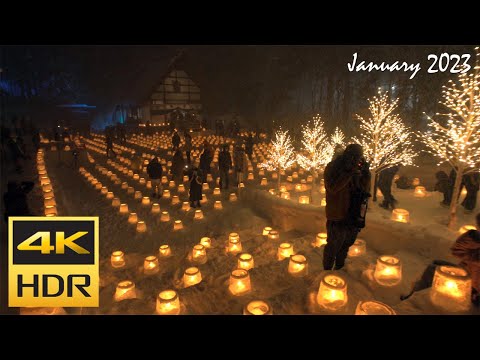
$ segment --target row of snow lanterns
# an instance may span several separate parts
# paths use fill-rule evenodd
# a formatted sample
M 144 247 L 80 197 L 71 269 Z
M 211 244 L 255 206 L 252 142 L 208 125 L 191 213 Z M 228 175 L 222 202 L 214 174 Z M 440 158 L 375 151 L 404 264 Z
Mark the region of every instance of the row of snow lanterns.
M 37 164 L 37 170 L 40 184 L 42 188 L 43 197 L 44 201 L 44 215 L 47 217 L 52 217 L 57 216 L 56 200 L 55 199 L 54 192 L 50 177 L 48 175 L 46 168 L 44 156 L 45 154 L 43 149 L 39 149 L 37 152 L 36 162 Z

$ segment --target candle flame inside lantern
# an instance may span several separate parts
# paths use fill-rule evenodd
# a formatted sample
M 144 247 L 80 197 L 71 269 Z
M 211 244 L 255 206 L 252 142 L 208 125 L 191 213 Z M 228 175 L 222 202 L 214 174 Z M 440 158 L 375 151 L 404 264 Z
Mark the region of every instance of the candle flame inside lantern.
M 202 281 L 202 277 L 200 271 L 197 267 L 190 267 L 185 270 L 183 279 L 184 281 L 184 287 L 188 287 L 193 286 L 201 282 Z
M 161 257 L 167 257 L 171 256 L 171 249 L 168 244 L 167 246 L 165 243 L 165 245 L 161 245 L 159 248 L 159 253 Z
M 133 212 L 134 213 L 130 213 L 128 220 L 129 223 L 132 224 L 136 224 L 138 222 L 138 218 L 137 214 Z
M 175 219 L 174 224 L 173 230 L 175 231 L 183 229 L 183 224 L 181 220 L 176 220 Z
M 426 196 L 426 190 L 424 186 L 416 186 L 414 192 L 414 197 L 422 198 Z
M 161 215 L 160 221 L 163 222 L 168 222 L 170 221 L 170 217 L 168 212 L 167 211 L 163 211 Z
M 147 275 L 155 274 L 159 272 L 159 265 L 158 258 L 155 256 L 147 256 L 144 261 L 144 273 Z
M 158 203 L 154 203 L 152 204 L 152 208 L 151 210 L 152 214 L 156 214 L 160 213 L 160 205 Z
M 144 206 L 149 206 L 150 204 L 150 198 L 145 196 L 145 197 L 142 198 L 142 200 L 141 204 Z
M 164 189 L 163 192 L 163 198 L 168 199 L 171 197 L 170 191 L 168 189 Z
M 307 259 L 302 255 L 291 255 L 288 270 L 289 273 L 294 276 L 304 276 L 308 274 L 308 266 Z
M 309 204 L 310 198 L 309 200 L 309 196 L 303 195 L 299 197 L 299 203 L 302 204 Z
M 117 268 L 121 268 L 125 266 L 125 264 L 124 253 L 121 251 L 113 251 L 111 257 L 111 263 L 112 267 Z
M 245 306 L 244 311 L 244 315 L 272 315 L 273 313 L 271 306 L 266 302 L 264 301 L 259 300 L 255 300 L 250 302 Z
M 355 315 L 396 315 L 395 311 L 387 305 L 378 301 L 360 301 L 356 308 Z
M 178 315 L 180 312 L 180 303 L 178 295 L 176 291 L 172 290 L 167 290 L 160 292 L 157 298 L 156 307 L 156 313 L 160 315 Z
M 366 252 L 366 243 L 365 241 L 361 239 L 357 239 L 354 243 L 349 249 L 348 252 L 348 256 L 351 257 L 361 256 L 365 254 Z
M 252 255 L 247 253 L 243 253 L 238 256 L 238 268 L 246 270 L 250 270 L 250 269 L 254 268 L 254 260 Z
M 467 271 L 462 268 L 454 266 L 437 266 L 430 292 L 430 297 L 431 301 L 436 307 L 452 313 L 469 311 L 471 307 L 471 302 L 472 280 Z
M 274 230 L 270 230 L 268 234 L 269 241 L 270 240 L 271 240 L 275 241 L 280 239 L 280 236 L 278 231 Z
M 139 221 L 137 222 L 136 231 L 139 233 L 145 233 L 147 230 L 146 223 L 143 221 Z
M 268 236 L 270 231 L 273 229 L 270 227 L 264 227 L 262 234 L 264 236 Z
M 402 265 L 399 259 L 393 256 L 385 255 L 381 255 L 377 260 L 377 261 L 374 273 L 374 277 L 377 283 L 383 286 L 387 286 L 388 287 L 397 285 L 401 282 L 402 276 Z
M 320 283 L 320 287 L 317 296 L 317 302 L 319 306 L 325 310 L 332 311 L 336 311 L 342 308 L 346 305 L 348 300 L 347 293 L 347 285 L 345 281 L 341 277 L 334 275 L 328 275 L 330 274 L 324 276 Z
M 208 237 L 202 237 L 200 241 L 200 244 L 204 246 L 206 248 L 211 248 L 211 239 Z
M 230 279 L 229 290 L 233 295 L 237 296 L 241 296 L 251 291 L 251 286 L 250 279 L 248 271 L 241 269 L 236 269 L 231 272 Z
M 216 200 L 218 201 L 215 201 L 214 205 L 214 209 L 219 210 L 223 209 L 222 204 L 220 200 Z
M 294 254 L 293 249 L 293 245 L 289 243 L 281 243 L 279 246 L 277 255 L 277 259 L 280 261 L 285 259 L 288 258 Z
M 409 221 L 409 213 L 407 210 L 403 209 L 397 209 L 399 208 L 392 210 L 392 220 L 399 222 L 408 223 Z
M 126 280 L 127 281 L 122 281 L 118 283 L 114 297 L 114 300 L 118 302 L 123 300 L 136 298 L 136 292 L 135 285 L 132 281 Z

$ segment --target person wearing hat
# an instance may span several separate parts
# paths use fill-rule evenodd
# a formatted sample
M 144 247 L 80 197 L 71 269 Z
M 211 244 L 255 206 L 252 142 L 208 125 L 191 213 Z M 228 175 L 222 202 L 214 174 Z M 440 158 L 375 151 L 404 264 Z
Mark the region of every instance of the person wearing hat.
M 232 161 L 231 156 L 228 150 L 228 144 L 223 144 L 222 149 L 219 154 L 218 159 L 218 164 L 220 179 L 220 188 L 223 189 L 228 189 L 229 185 L 229 170 L 231 169 L 232 165 Z
M 363 148 L 358 144 L 349 144 L 340 156 L 331 161 L 326 167 L 324 174 L 326 194 L 327 242 L 324 250 L 323 259 L 323 265 L 325 270 L 339 270 L 344 266 L 349 247 L 355 242 L 357 235 L 360 230 L 351 215 L 351 207 L 353 203 L 354 196 L 358 191 L 362 191 L 368 194 L 370 187 L 370 183 L 371 177 L 368 165 L 363 156 Z

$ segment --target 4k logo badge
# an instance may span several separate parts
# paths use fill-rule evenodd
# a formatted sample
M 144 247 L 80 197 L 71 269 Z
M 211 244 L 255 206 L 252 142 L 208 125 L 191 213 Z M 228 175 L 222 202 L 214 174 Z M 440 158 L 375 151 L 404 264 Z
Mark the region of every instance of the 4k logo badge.
M 99 250 L 98 217 L 9 217 L 9 307 L 99 307 Z

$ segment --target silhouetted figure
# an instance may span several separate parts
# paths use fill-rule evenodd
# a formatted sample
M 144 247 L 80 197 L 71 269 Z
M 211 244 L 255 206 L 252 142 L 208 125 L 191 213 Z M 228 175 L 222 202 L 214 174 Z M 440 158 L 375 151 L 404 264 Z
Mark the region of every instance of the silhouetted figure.
M 177 150 L 179 148 L 180 142 L 180 136 L 179 136 L 177 131 L 175 130 L 172 137 L 172 142 L 173 150 Z
M 223 144 L 222 149 L 219 154 L 218 159 L 218 163 L 220 179 L 220 188 L 223 189 L 228 189 L 229 185 L 229 171 L 232 167 L 232 161 L 231 156 L 228 150 L 228 144 Z
M 407 177 L 402 175 L 399 178 L 396 182 L 397 188 L 400 189 L 411 189 L 412 187 L 412 180 Z
M 466 212 L 471 212 L 475 209 L 477 200 L 477 195 L 479 190 L 480 182 L 480 173 L 476 172 L 474 173 L 470 173 L 463 176 L 463 182 L 466 189 L 467 193 L 465 198 L 461 204 L 464 208 Z
M 380 172 L 378 179 L 378 187 L 383 195 L 383 202 L 378 205 L 386 209 L 395 209 L 397 201 L 392 194 L 392 189 L 391 191 L 394 176 L 399 171 L 399 166 L 397 165 L 392 167 L 391 167 Z
M 143 167 L 143 163 L 142 159 L 139 155 L 135 154 L 133 154 L 131 160 L 131 164 L 130 166 L 132 170 L 134 173 L 141 174 Z
M 157 157 L 154 157 L 150 162 L 147 167 L 147 172 L 150 178 L 152 185 L 153 192 L 152 197 L 158 196 L 156 197 L 160 198 L 162 195 L 162 189 L 161 180 L 163 173 L 162 165 L 159 162 Z
M 212 149 L 211 148 L 209 143 L 205 141 L 204 146 L 204 150 L 201 156 L 200 157 L 200 164 L 199 164 L 201 172 L 204 177 L 204 181 L 206 182 L 206 180 L 207 174 L 211 173 L 211 163 L 213 159 Z
M 250 133 L 247 138 L 245 145 L 245 152 L 248 157 L 251 162 L 252 160 L 253 148 L 254 144 L 252 134 Z
M 113 148 L 113 137 L 109 130 L 108 134 L 107 132 L 106 135 L 106 153 L 108 158 L 110 157 L 110 153 L 113 153 L 113 157 L 116 157 L 116 153 Z
M 8 223 L 8 216 L 32 216 L 29 209 L 27 199 L 27 194 L 32 190 L 34 186 L 34 182 L 25 181 L 19 184 L 16 182 L 12 181 L 7 183 L 7 192 L 3 196 L 4 204 L 5 208 L 4 219 Z
M 185 143 L 184 148 L 185 146 L 185 151 L 187 159 L 187 162 L 190 166 L 191 162 L 191 158 L 192 142 L 192 138 L 189 132 L 185 130 L 184 135 L 184 139 Z
M 245 153 L 243 149 L 240 145 L 237 144 L 234 151 L 234 166 L 236 179 L 236 183 L 235 185 L 237 186 L 242 182 L 244 181 L 244 175 L 247 171 L 247 158 Z
M 451 192 L 450 183 L 448 175 L 443 171 L 438 171 L 435 175 L 437 181 L 434 188 L 434 191 L 437 191 L 443 194 L 444 197 L 442 202 L 440 204 L 443 206 L 448 206 L 450 205 L 452 193 Z
M 190 182 L 189 197 L 191 207 L 195 208 L 197 207 L 201 207 L 200 200 L 201 202 L 202 196 L 202 176 L 198 168 L 194 167 L 192 170 L 189 181 Z
M 183 170 L 184 170 L 185 165 L 182 153 L 179 149 L 174 154 L 172 159 L 171 172 L 173 176 L 173 180 L 178 184 L 182 181 Z

